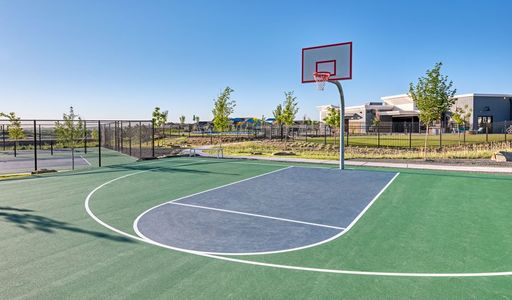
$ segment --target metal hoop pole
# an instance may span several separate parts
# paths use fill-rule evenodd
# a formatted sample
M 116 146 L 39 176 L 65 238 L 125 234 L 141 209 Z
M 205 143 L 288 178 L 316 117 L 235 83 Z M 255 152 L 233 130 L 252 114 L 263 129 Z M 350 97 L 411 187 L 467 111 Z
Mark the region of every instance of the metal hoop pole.
M 344 159 L 345 154 L 344 137 L 344 130 L 345 108 L 345 103 L 343 89 L 341 83 L 338 81 L 327 81 L 329 82 L 336 85 L 338 89 L 340 97 L 340 151 L 339 149 L 340 155 L 340 160 L 339 169 L 344 171 L 345 167 Z

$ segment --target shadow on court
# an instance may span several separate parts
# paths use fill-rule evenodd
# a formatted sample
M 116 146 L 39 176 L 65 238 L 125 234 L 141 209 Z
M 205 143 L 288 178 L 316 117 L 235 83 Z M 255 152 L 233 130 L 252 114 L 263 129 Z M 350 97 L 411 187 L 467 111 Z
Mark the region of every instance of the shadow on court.
M 27 209 L 22 209 L 10 207 L 0 207 L 0 220 L 14 224 L 14 225 L 27 231 L 36 231 L 53 234 L 58 232 L 60 230 L 89 235 L 94 237 L 106 239 L 117 242 L 134 243 L 133 240 L 123 237 L 95 231 L 87 230 L 74 226 L 68 223 L 39 215 L 26 213 L 34 211 Z M 20 213 L 13 213 L 18 212 Z

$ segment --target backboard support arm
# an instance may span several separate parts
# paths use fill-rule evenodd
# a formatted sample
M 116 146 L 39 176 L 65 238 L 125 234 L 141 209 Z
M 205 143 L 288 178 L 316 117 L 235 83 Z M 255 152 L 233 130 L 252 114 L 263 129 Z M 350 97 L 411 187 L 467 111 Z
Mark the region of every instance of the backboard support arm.
M 339 160 L 339 169 L 344 171 L 345 167 L 345 153 L 344 136 L 345 126 L 344 122 L 345 118 L 345 102 L 343 90 L 342 86 L 340 82 L 335 80 L 331 81 L 327 81 L 337 86 L 339 92 L 340 98 L 340 139 Z

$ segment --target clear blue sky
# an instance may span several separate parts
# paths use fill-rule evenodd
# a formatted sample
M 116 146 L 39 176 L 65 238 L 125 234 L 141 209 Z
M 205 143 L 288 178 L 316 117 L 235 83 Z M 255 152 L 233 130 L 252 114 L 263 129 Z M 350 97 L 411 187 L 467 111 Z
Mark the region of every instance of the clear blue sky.
M 343 82 L 348 104 L 353 105 L 408 91 L 408 84 L 440 60 L 444 63 L 444 71 L 453 81 L 459 93 L 512 93 L 512 1 L 212 1 L 87 1 L 0 0 L 0 111 L 15 111 L 23 118 L 57 118 L 72 105 L 85 118 L 149 118 L 155 105 L 170 111 L 170 119 L 176 121 L 182 113 L 190 120 L 193 113 L 210 120 L 213 100 L 227 84 L 234 89 L 233 99 L 237 102 L 235 116 L 271 116 L 272 109 L 284 99 L 283 91 L 295 91 L 300 107 L 298 119 L 305 115 L 317 120 L 316 105 L 337 103 L 337 92 L 332 86 L 323 92 L 317 92 L 312 84 L 300 84 L 301 52 L 302 47 L 347 41 L 354 42 L 354 65 L 353 80 Z

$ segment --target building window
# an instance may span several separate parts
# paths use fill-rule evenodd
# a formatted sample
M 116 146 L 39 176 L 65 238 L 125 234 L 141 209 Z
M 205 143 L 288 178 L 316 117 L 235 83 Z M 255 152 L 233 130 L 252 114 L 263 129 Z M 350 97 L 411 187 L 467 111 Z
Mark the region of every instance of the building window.
M 479 116 L 477 117 L 478 127 L 478 131 L 481 132 L 486 132 L 486 129 L 490 134 L 492 131 L 493 116 Z

